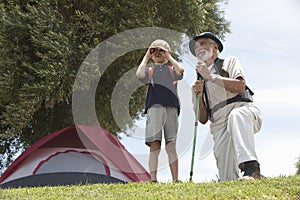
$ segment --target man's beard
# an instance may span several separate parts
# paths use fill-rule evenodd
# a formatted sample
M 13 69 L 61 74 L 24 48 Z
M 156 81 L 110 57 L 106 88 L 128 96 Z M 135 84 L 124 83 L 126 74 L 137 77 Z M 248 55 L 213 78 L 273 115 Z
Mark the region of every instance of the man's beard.
M 204 49 L 200 51 L 202 52 L 197 55 L 198 60 L 205 61 L 203 62 L 207 61 L 212 58 L 213 54 L 213 47 L 212 47 L 208 50 L 210 51 L 208 51 Z M 204 55 L 203 53 L 204 51 Z

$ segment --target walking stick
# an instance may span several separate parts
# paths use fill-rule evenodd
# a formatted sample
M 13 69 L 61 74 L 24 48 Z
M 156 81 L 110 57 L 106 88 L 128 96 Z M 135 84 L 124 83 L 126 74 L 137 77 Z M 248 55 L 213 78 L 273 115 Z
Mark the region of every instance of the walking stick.
M 195 149 L 196 143 L 197 133 L 198 123 L 199 111 L 201 95 L 199 92 L 197 95 L 197 102 L 196 107 L 195 118 L 194 135 L 193 141 L 192 154 L 191 166 L 190 173 L 190 181 L 192 181 L 193 172 L 194 162 Z M 198 80 L 202 80 L 201 74 L 197 73 L 197 78 Z

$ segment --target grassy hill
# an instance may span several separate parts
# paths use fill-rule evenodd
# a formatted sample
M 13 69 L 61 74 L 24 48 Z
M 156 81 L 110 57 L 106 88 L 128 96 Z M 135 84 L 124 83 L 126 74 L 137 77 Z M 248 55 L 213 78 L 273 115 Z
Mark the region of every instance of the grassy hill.
M 182 183 L 141 183 L 119 184 L 100 184 L 72 186 L 50 187 L 28 188 L 10 189 L 0 190 L 0 199 L 21 199 L 46 200 L 50 199 L 57 200 L 71 199 L 73 200 L 82 199 L 86 200 L 97 199 L 166 199 L 246 199 L 285 199 L 300 200 L 300 175 L 295 176 L 271 178 L 266 178 L 262 180 L 254 181 L 234 181 L 199 183 L 184 182 Z

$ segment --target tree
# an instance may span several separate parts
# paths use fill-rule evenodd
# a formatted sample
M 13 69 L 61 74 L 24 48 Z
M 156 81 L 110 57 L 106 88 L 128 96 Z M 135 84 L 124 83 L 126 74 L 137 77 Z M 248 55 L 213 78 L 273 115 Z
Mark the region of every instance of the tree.
M 0 4 L 0 87 L 1 92 L 0 101 L 1 155 L 11 155 L 29 146 L 43 136 L 61 128 L 74 124 L 72 116 L 72 93 L 73 85 L 78 69 L 91 50 L 104 40 L 118 33 L 131 29 L 145 27 L 163 27 L 186 33 L 189 37 L 203 31 L 211 31 L 217 34 L 222 38 L 229 30 L 229 24 L 223 17 L 223 13 L 218 6 L 221 0 L 194 0 L 182 1 L 178 0 L 158 1 L 141 0 L 137 1 L 113 0 L 104 1 L 90 0 L 3 0 Z M 144 53 L 144 50 L 137 50 L 121 57 L 111 64 L 98 84 L 96 97 L 98 118 L 101 125 L 113 133 L 117 133 L 121 129 L 115 123 L 110 109 L 110 100 L 113 89 L 117 81 L 125 72 L 138 65 Z M 130 106 L 130 115 L 138 117 L 144 104 L 144 88 L 140 88 L 133 94 Z M 6 156 L 0 167 L 4 168 L 11 160 L 12 156 Z
M 296 174 L 300 174 L 300 155 L 296 164 L 297 171 Z

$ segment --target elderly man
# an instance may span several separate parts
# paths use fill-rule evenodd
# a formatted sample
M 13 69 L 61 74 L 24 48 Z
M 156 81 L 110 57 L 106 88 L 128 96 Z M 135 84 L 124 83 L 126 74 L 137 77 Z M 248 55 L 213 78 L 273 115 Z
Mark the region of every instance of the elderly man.
M 214 142 L 214 153 L 217 163 L 220 181 L 240 179 L 241 180 L 251 179 L 252 180 L 261 178 L 260 169 L 260 165 L 255 151 L 254 138 L 254 134 L 260 130 L 262 122 L 260 110 L 254 104 L 252 100 L 252 91 L 246 85 L 246 78 L 239 60 L 235 57 L 228 57 L 223 60 L 218 58 L 219 53 L 223 51 L 223 46 L 220 40 L 213 34 L 209 32 L 205 32 L 192 39 L 189 44 L 189 48 L 193 55 L 197 57 L 198 61 L 196 68 L 197 73 L 204 80 L 197 80 L 193 86 L 193 97 L 194 109 L 199 105 L 199 121 L 204 125 L 209 119 L 211 122 L 210 127 Z M 196 97 L 199 93 L 203 94 L 201 100 L 197 106 Z M 245 173 L 240 178 L 239 169 Z

